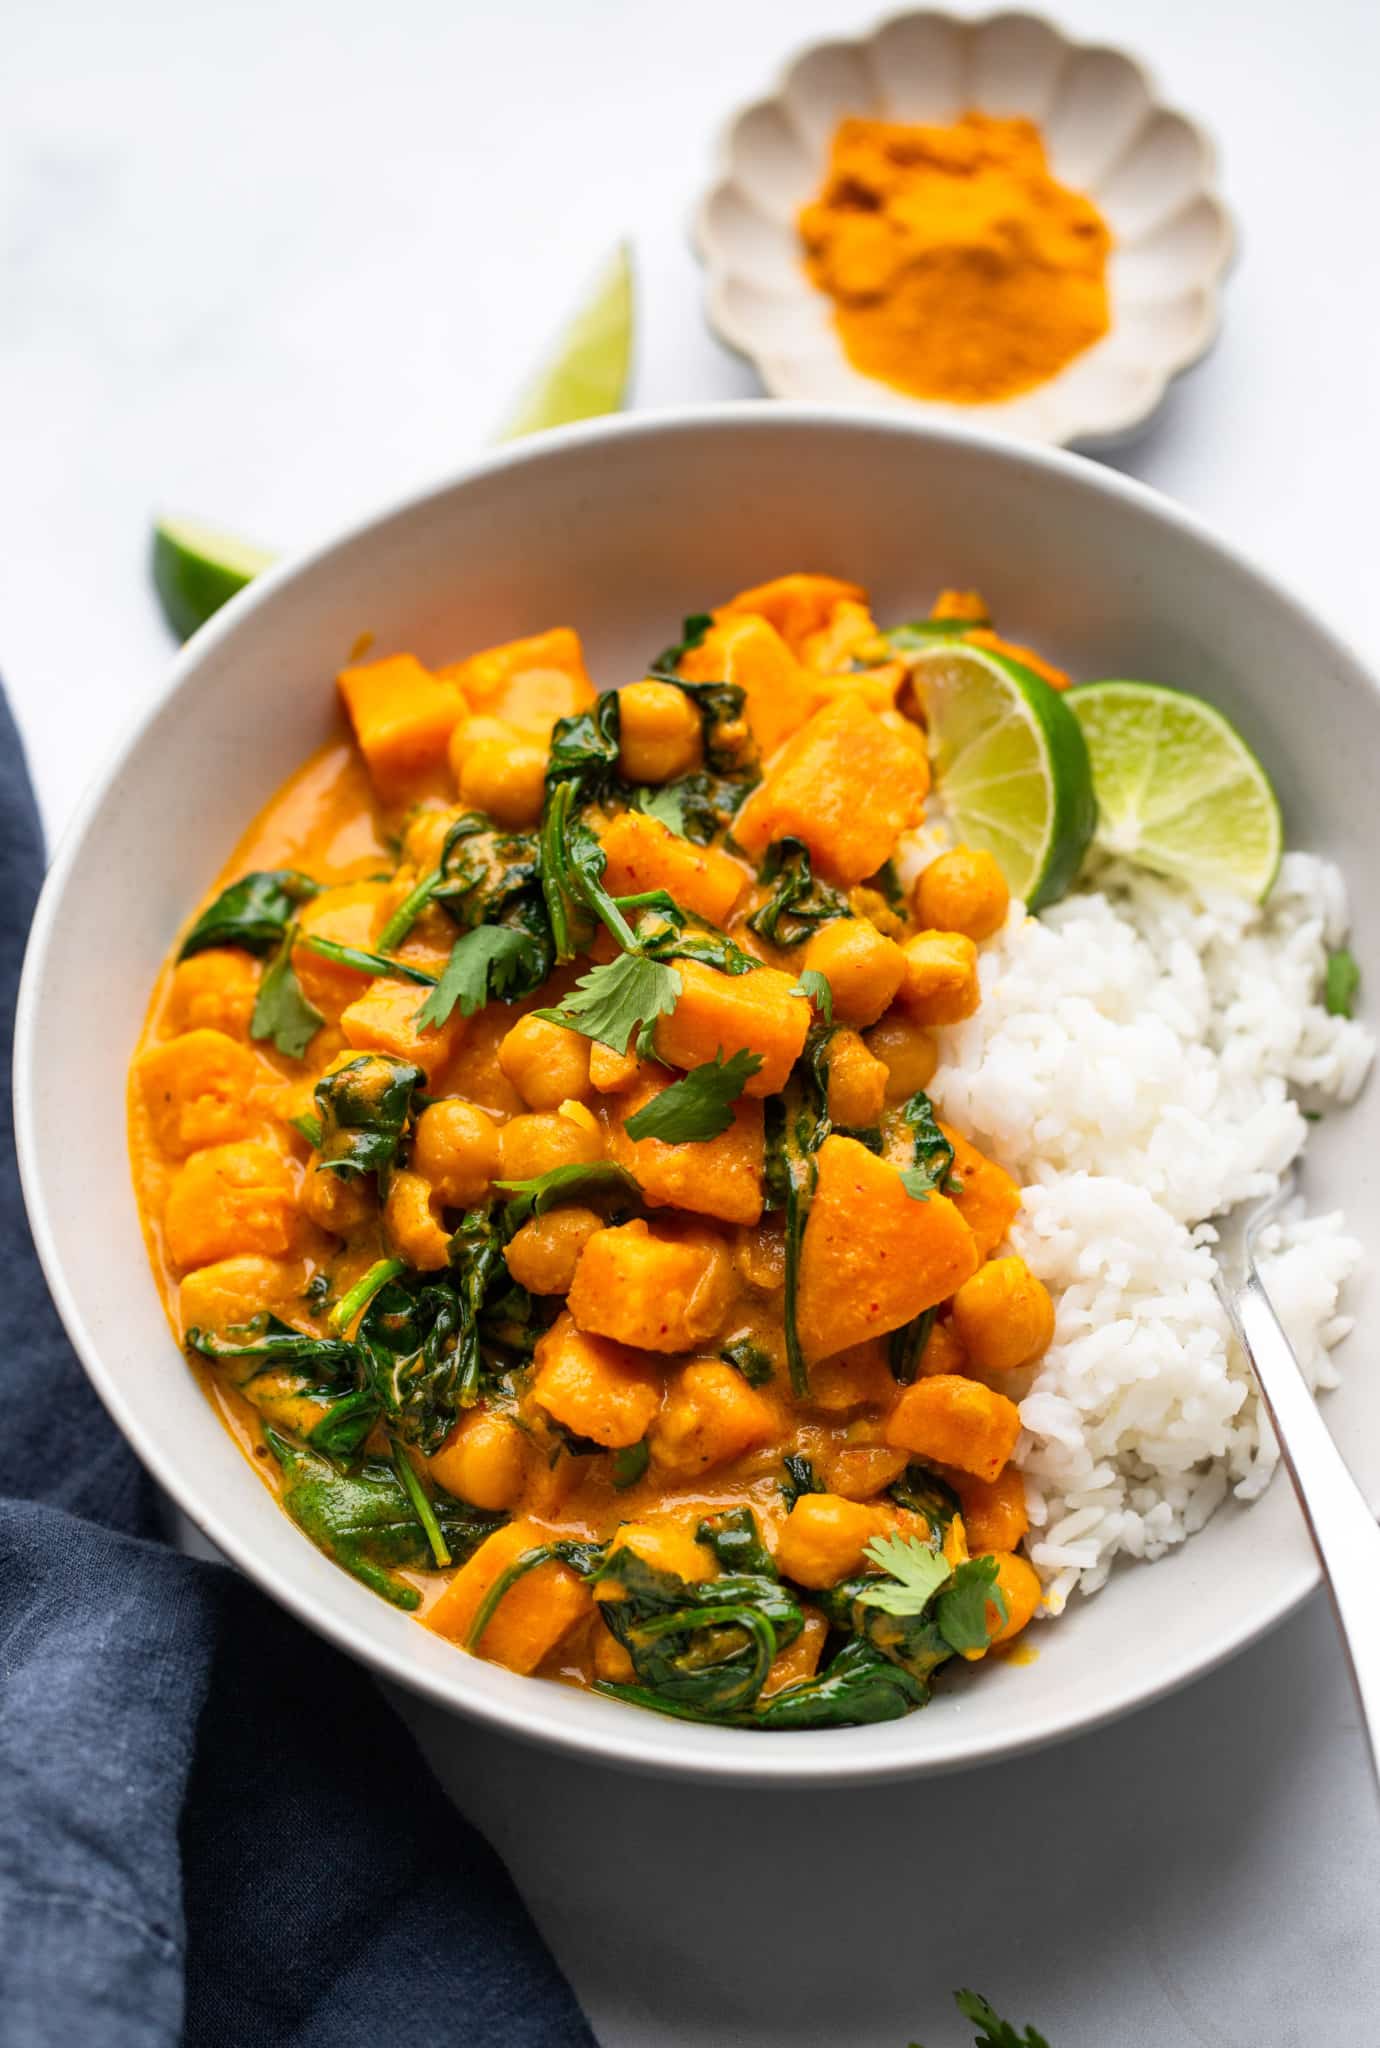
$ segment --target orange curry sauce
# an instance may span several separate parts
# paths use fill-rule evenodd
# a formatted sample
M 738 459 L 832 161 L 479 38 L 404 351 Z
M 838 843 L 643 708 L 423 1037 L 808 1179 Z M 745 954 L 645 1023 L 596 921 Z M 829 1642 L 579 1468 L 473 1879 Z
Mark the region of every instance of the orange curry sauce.
M 275 943 L 211 945 L 164 967 L 131 1070 L 128 1119 L 134 1179 L 152 1266 L 179 1343 L 194 1327 L 230 1346 L 259 1313 L 326 1339 L 331 1307 L 384 1258 L 443 1280 L 462 1215 L 503 1215 L 506 1182 L 612 1159 L 639 1183 L 641 1202 L 577 1192 L 512 1234 L 505 1263 L 534 1300 L 535 1356 L 497 1361 L 439 1444 L 400 1448 L 428 1499 L 467 1502 L 503 1524 L 445 1570 L 388 1560 L 392 1581 L 428 1626 L 517 1670 L 580 1683 L 632 1683 L 634 1660 L 603 1618 L 617 1592 L 555 1557 L 515 1580 L 474 1643 L 475 1615 L 507 1566 L 553 1536 L 626 1548 L 692 1587 L 722 1570 L 696 1529 L 713 1513 L 750 1506 L 805 1624 L 778 1649 L 760 1699 L 809 1680 L 837 1640 L 819 1605 L 842 1580 L 880 1570 L 864 1546 L 889 1534 L 940 1544 L 949 1564 L 992 1553 L 1001 1600 L 987 1607 L 992 1645 L 1009 1641 L 1031 1616 L 1040 1589 L 1018 1549 L 1027 1523 L 1014 1450 L 1023 1373 L 1050 1338 L 1049 1298 L 1021 1263 L 998 1252 L 1020 1198 L 1013 1182 L 955 1132 L 949 1180 L 917 1193 L 900 1178 L 918 1154 L 903 1112 L 936 1068 L 934 1031 L 977 1007 L 977 947 L 1003 923 L 1007 890 L 989 856 L 958 849 L 925 870 L 908 895 L 875 879 L 923 810 L 929 763 L 904 664 L 892 659 L 856 586 L 794 575 L 731 599 L 678 661 L 685 683 L 725 680 L 743 694 L 712 732 L 703 698 L 653 678 L 622 690 L 618 782 L 589 812 L 614 897 L 665 889 L 700 933 L 723 934 L 757 965 L 737 975 L 673 956 L 681 996 L 653 1030 L 654 1059 L 538 1018 L 619 947 L 588 917 L 581 952 L 526 995 L 421 1027 L 426 987 L 316 953 L 311 937 L 372 952 L 396 909 L 437 864 L 454 821 L 480 811 L 500 836 L 539 828 L 553 725 L 595 705 L 577 636 L 560 628 L 428 672 L 406 655 L 347 670 L 339 680 L 353 729 L 299 768 L 250 827 L 224 868 L 217 891 L 256 871 L 295 870 L 322 887 L 297 907 L 291 970 L 322 1021 L 300 1058 L 251 1033 Z M 421 1070 L 401 1142 L 383 1174 L 340 1175 L 292 1119 L 321 1120 L 323 1080 L 369 1056 Z M 808 1391 L 794 1394 L 786 1334 L 784 1214 L 767 1205 L 765 1131 L 796 1063 L 814 1054 L 831 1131 L 813 1154 L 794 1317 Z M 268 1487 L 285 1486 L 264 1426 L 299 1448 L 332 1404 L 291 1368 L 191 1353 L 206 1393 Z M 628 1136 L 624 1122 L 705 1063 L 746 1051 L 760 1061 L 717 1136 L 676 1142 Z M 742 807 L 699 845 L 626 799 L 736 767 Z M 771 853 L 794 840 L 809 850 L 815 890 L 766 937 L 748 921 L 772 900 Z M 464 924 L 429 901 L 388 957 L 439 977 Z M 933 1473 L 962 1508 L 941 1523 L 892 1497 L 908 1472 Z M 894 1372 L 895 1333 L 932 1312 L 912 1384 Z M 808 1485 L 788 1509 L 787 1457 L 809 1461 Z M 387 1458 L 391 1435 L 381 1420 L 355 1457 Z

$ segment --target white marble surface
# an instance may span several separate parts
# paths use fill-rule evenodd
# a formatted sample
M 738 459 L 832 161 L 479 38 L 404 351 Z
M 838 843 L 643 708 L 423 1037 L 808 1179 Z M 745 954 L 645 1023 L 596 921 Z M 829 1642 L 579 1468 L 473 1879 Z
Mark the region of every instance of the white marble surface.
M 705 332 L 683 223 L 705 171 L 712 125 L 802 40 L 869 20 L 863 0 L 703 0 L 679 12 L 623 0 L 509 0 L 503 9 L 449 0 L 215 0 L 7 0 L 0 36 L 0 654 L 52 832 L 170 658 L 143 564 L 156 508 L 193 512 L 286 549 L 458 464 L 478 445 L 610 240 L 634 237 L 643 297 L 636 402 L 651 405 L 747 393 L 751 378 Z M 1067 2048 L 1289 2048 L 1380 2039 L 1376 1811 L 1326 1609 L 1319 1602 L 1225 1672 L 1122 1726 L 1024 1763 L 888 1792 L 727 1796 L 613 1777 L 427 1717 L 419 1724 L 449 1784 L 505 1851 L 610 2048 L 895 2048 L 959 2043 L 947 1988 L 973 1982 Z M 1375 654 L 1373 469 L 1380 454 L 1380 273 L 1367 216 L 1380 180 L 1380 11 L 1335 0 L 1066 0 L 1065 25 L 1139 50 L 1175 97 L 1216 129 L 1243 239 L 1223 341 L 1123 465 L 1189 503 L 1291 579 Z

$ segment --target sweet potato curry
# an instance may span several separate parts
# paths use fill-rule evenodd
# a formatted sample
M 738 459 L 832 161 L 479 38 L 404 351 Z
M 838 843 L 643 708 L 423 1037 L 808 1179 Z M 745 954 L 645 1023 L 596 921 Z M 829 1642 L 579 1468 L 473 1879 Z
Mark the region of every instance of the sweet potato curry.
M 149 1245 L 179 1335 L 222 1415 L 306 1536 L 368 1587 L 471 1654 L 695 1721 L 782 1731 L 885 1720 L 925 1704 L 936 1667 L 1009 1641 L 1036 1609 L 1010 1379 L 1051 1341 L 1050 1296 L 1003 1242 L 1020 1198 L 1015 1183 L 938 1115 L 927 1094 L 941 1028 L 978 1006 L 978 947 L 1004 923 L 1009 893 L 991 854 L 954 847 L 902 886 L 897 847 L 922 819 L 930 769 L 904 652 L 938 633 L 995 638 L 963 594 L 946 594 L 930 620 L 881 634 L 859 588 L 824 576 L 792 574 L 693 618 L 641 678 L 600 694 L 564 626 L 430 670 L 405 653 L 347 668 L 338 683 L 353 733 L 308 762 L 255 823 L 161 979 L 131 1078 L 132 1155 Z

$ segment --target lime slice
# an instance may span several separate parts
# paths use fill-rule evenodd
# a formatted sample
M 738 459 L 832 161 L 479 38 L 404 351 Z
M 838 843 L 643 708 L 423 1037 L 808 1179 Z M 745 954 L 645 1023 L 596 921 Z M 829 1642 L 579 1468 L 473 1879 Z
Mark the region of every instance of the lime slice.
M 1209 703 L 1186 692 L 1143 681 L 1109 680 L 1079 685 L 1064 700 L 1082 728 L 1089 749 L 1100 814 L 1097 844 L 1158 873 L 1261 900 L 1269 892 L 1280 862 L 1283 834 L 1279 805 L 1265 770 L 1228 720 Z
M 540 370 L 497 438 L 507 440 L 618 410 L 624 405 L 630 369 L 634 319 L 633 275 L 629 247 L 620 243 L 586 301 L 571 320 L 549 362 Z
M 987 650 L 939 642 L 907 655 L 928 721 L 938 794 L 963 842 L 990 851 L 999 863 L 1011 889 L 1033 912 L 1057 899 L 1071 885 L 1094 833 L 1097 815 L 1087 748 L 1078 725 L 1058 691 L 1015 661 Z
M 187 520 L 161 520 L 155 524 L 152 557 L 153 580 L 168 622 L 180 639 L 186 639 L 228 600 L 273 562 L 275 556 L 245 541 Z

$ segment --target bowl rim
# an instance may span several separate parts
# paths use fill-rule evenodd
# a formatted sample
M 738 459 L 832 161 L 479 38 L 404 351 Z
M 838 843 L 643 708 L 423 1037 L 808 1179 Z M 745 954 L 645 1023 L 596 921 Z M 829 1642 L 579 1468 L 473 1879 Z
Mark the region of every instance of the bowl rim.
M 767 1786 L 836 1786 L 893 1781 L 991 1764 L 1083 1734 L 1154 1702 L 1227 1662 L 1284 1620 L 1320 1584 L 1321 1572 L 1311 1552 L 1299 1548 L 1270 1596 L 1221 1628 L 1211 1646 L 1127 1678 L 1087 1705 L 1052 1707 L 1006 1735 L 968 1743 L 959 1716 L 934 1745 L 908 1756 L 870 1755 L 862 1744 L 841 1745 L 837 1761 L 805 1761 L 788 1735 L 759 1734 L 715 1760 L 677 1751 L 678 1722 L 629 1711 L 626 1731 L 589 1729 L 563 1719 L 564 1686 L 534 1683 L 513 1703 L 466 1694 L 464 1657 L 457 1654 L 455 1678 L 403 1664 L 365 1624 L 315 1608 L 307 1589 L 260 1566 L 252 1528 L 199 1487 L 196 1472 L 162 1452 L 133 1412 L 116 1366 L 102 1359 L 62 1265 L 46 1204 L 37 1122 L 40 1004 L 47 957 L 94 821 L 154 723 L 207 657 L 278 591 L 313 572 L 335 553 L 493 474 L 540 465 L 548 453 L 616 440 L 669 439 L 749 418 L 755 431 L 790 433 L 818 429 L 928 441 L 1001 459 L 1032 473 L 1061 476 L 1149 514 L 1251 579 L 1380 691 L 1371 664 L 1270 570 L 1216 534 L 1204 520 L 1138 480 L 1058 447 L 1002 441 L 966 425 L 867 412 L 854 407 L 748 399 L 610 416 L 556 429 L 486 454 L 396 498 L 255 578 L 183 646 L 157 689 L 133 711 L 122 738 L 83 794 L 59 840 L 31 924 L 17 1001 L 12 1075 L 15 1136 L 21 1185 L 35 1248 L 69 1340 L 102 1404 L 146 1469 L 217 1551 L 291 1614 L 379 1676 L 455 1714 L 481 1721 L 515 1738 L 607 1766 L 704 1782 Z
M 988 431 L 1034 445 L 1066 447 L 1085 452 L 1110 451 L 1130 444 L 1144 432 L 1180 379 L 1210 353 L 1221 335 L 1224 286 L 1240 255 L 1240 227 L 1222 191 L 1221 151 L 1213 131 L 1194 114 L 1165 97 L 1157 74 L 1135 50 L 1098 36 L 1082 37 L 1042 10 L 1014 4 L 971 15 L 940 6 L 892 9 L 851 34 L 818 34 L 778 61 L 767 87 L 733 107 L 715 126 L 710 175 L 694 201 L 690 219 L 690 244 L 704 271 L 704 304 L 709 323 L 722 343 L 757 372 L 768 394 L 793 403 L 829 403 L 865 406 L 868 400 L 818 401 L 800 397 L 797 386 L 782 374 L 778 353 L 734 318 L 725 305 L 727 287 L 733 275 L 711 218 L 716 200 L 739 185 L 733 165 L 733 141 L 738 128 L 750 116 L 785 103 L 795 69 L 821 49 L 866 50 L 885 33 L 906 22 L 940 20 L 970 39 L 999 22 L 1033 23 L 1055 37 L 1066 52 L 1114 56 L 1130 67 L 1144 88 L 1151 114 L 1172 114 L 1192 132 L 1202 166 L 1199 195 L 1212 206 L 1217 222 L 1217 254 L 1204 290 L 1202 318 L 1189 341 L 1156 363 L 1153 389 L 1115 420 L 1084 428 L 1068 413 L 1051 433 L 1019 433 L 1004 426 L 1005 401 L 979 402 L 960 410 Z M 942 401 L 922 398 L 878 384 L 875 403 L 918 421 L 946 424 L 959 409 Z

